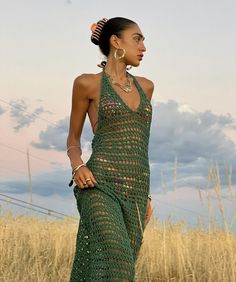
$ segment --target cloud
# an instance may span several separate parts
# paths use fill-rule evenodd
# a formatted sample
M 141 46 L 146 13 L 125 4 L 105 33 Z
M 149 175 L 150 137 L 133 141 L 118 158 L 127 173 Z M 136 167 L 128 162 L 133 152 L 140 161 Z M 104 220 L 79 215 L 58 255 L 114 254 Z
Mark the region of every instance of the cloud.
M 1 116 L 4 112 L 5 114 L 5 109 L 0 106 L 0 114 Z
M 65 151 L 66 149 L 66 144 L 69 128 L 69 117 L 66 117 L 65 119 L 59 120 L 56 126 L 51 125 L 47 127 L 46 131 L 41 131 L 39 135 L 39 141 L 37 142 L 34 141 L 31 143 L 34 147 L 42 149 L 48 150 L 52 149 L 60 151 Z M 81 143 L 82 146 L 86 144 L 87 143 L 91 143 L 92 138 L 93 136 L 91 128 L 88 119 L 86 119 L 83 130 L 82 134 Z
M 56 194 L 63 196 L 68 195 L 71 188 L 68 187 L 68 184 L 71 178 L 71 172 L 68 168 L 67 170 L 63 169 L 59 169 L 49 172 L 40 173 L 40 174 L 32 176 L 32 189 L 33 193 L 43 196 L 48 196 Z M 28 184 L 28 180 L 24 179 L 18 180 L 20 179 L 12 180 L 5 181 L 0 181 L 0 188 L 1 192 L 7 193 L 20 194 L 29 193 Z
M 34 142 L 36 141 L 31 142 L 31 143 L 34 147 L 47 150 L 52 149 L 60 151 L 65 151 L 66 147 L 66 140 L 68 133 L 69 119 L 68 117 L 58 121 L 56 126 L 50 125 L 49 125 L 45 131 L 41 131 L 39 135 L 39 142 Z
M 235 131 L 236 127 L 235 120 L 229 115 L 219 115 L 215 114 L 210 111 L 199 112 L 186 105 L 181 105 L 171 99 L 170 101 L 166 102 L 157 103 L 153 105 L 153 116 L 151 130 L 149 149 L 149 155 L 151 167 L 151 179 L 152 187 L 158 190 L 162 189 L 163 180 L 168 189 L 173 189 L 174 167 L 174 162 L 176 159 L 177 165 L 176 187 L 180 187 L 188 185 L 192 187 L 205 187 L 209 184 L 207 180 L 208 174 L 208 170 L 212 163 L 216 163 L 219 167 L 219 171 L 223 186 L 227 184 L 227 178 L 224 174 L 225 165 L 231 165 L 233 169 L 232 178 L 233 183 L 236 182 L 236 151 L 235 143 L 226 136 L 224 130 L 230 128 Z M 67 117 L 58 122 L 58 126 L 49 125 L 45 131 L 40 131 L 39 142 L 31 142 L 35 147 L 47 150 L 52 149 L 62 151 L 66 150 L 66 139 L 68 134 L 69 122 L 69 118 Z M 90 144 L 93 136 L 89 120 L 86 119 L 82 133 L 81 145 Z
M 173 172 L 174 161 L 177 160 L 177 179 L 176 184 L 178 188 L 184 185 L 195 186 L 207 186 L 207 179 L 209 167 L 213 163 L 218 165 L 223 186 L 227 184 L 227 178 L 224 174 L 224 165 L 231 165 L 233 169 L 232 177 L 232 181 L 236 183 L 236 148 L 235 143 L 226 136 L 224 132 L 226 128 L 236 129 L 236 121 L 229 115 L 217 115 L 208 110 L 204 112 L 199 112 L 189 108 L 181 106 L 176 102 L 171 100 L 166 103 L 159 103 L 154 105 L 149 151 L 150 161 L 152 165 L 152 182 L 159 190 L 165 184 L 161 183 L 165 180 L 168 187 L 173 187 Z
M 42 116 L 41 115 L 45 113 L 49 113 L 49 111 L 47 111 L 41 106 L 40 106 L 36 108 L 32 111 L 31 106 L 27 105 L 25 100 L 21 99 L 15 99 L 17 100 L 13 100 L 9 103 L 11 104 L 10 115 L 13 119 L 16 124 L 14 127 L 15 131 L 19 131 L 21 128 L 28 127 L 38 118 Z
M 236 130 L 236 121 L 229 115 L 218 115 L 214 114 L 210 111 L 200 112 L 195 111 L 183 106 L 172 100 L 165 103 L 158 103 L 153 106 L 153 115 L 149 148 L 150 154 L 150 162 L 157 163 L 173 162 L 177 156 L 178 162 L 185 163 L 189 163 L 201 159 L 205 160 L 226 158 L 231 159 L 235 158 L 235 143 L 224 134 L 224 129 L 229 128 Z M 45 131 L 40 131 L 39 141 L 31 143 L 36 147 L 46 149 L 65 150 L 66 139 L 68 134 L 69 122 L 69 118 L 67 117 L 57 122 L 58 126 L 49 125 Z M 88 118 L 86 119 L 82 134 L 82 143 L 91 142 L 93 136 Z
M 230 115 L 224 116 L 222 115 L 218 116 L 209 111 L 201 112 L 180 111 L 180 106 L 176 101 L 171 100 L 166 103 L 160 103 L 155 105 L 152 123 L 150 143 L 150 158 L 151 162 L 168 162 L 172 161 L 177 157 L 179 162 L 188 163 L 196 160 L 200 158 L 206 159 L 219 158 L 231 158 L 233 153 L 235 158 L 235 150 L 236 146 L 232 140 L 228 139 L 223 130 L 227 128 L 236 129 L 236 122 Z

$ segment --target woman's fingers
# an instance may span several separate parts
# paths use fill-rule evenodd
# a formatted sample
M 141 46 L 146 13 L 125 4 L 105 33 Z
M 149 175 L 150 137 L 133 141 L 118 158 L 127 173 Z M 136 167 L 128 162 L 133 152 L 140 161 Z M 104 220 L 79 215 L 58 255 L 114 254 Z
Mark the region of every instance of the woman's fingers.
M 150 220 L 151 215 L 153 210 L 151 204 L 151 200 L 148 199 L 148 202 L 146 212 L 146 217 L 145 221 L 146 223 L 144 224 L 147 224 Z
M 77 185 L 81 188 L 94 187 L 95 184 L 97 183 L 91 171 L 86 167 L 82 167 L 76 174 L 74 177 L 74 179 Z
M 76 179 L 76 183 L 78 187 L 82 189 L 85 188 L 84 182 L 79 179 Z M 85 184 L 86 184 L 86 183 L 85 182 Z
M 89 178 L 92 179 L 88 182 L 91 183 L 92 183 L 94 186 L 97 182 L 91 171 L 90 170 Z
M 86 183 L 86 186 L 89 187 L 94 187 L 94 186 L 96 183 L 96 181 L 92 173 L 90 172 L 88 173 L 84 173 L 86 174 L 81 175 L 81 178 L 82 182 Z
M 86 174 L 87 175 L 82 175 L 81 178 L 82 181 L 85 185 L 85 187 L 93 187 L 94 186 L 92 182 L 91 181 L 91 177 Z

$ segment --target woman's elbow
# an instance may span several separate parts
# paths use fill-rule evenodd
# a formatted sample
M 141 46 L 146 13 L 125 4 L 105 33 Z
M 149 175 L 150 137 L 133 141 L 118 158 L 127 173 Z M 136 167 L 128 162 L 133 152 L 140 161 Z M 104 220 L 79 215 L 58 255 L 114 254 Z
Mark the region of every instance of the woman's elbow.
M 70 130 L 67 137 L 67 145 L 78 143 L 80 139 L 80 134 L 77 133 L 71 130 Z

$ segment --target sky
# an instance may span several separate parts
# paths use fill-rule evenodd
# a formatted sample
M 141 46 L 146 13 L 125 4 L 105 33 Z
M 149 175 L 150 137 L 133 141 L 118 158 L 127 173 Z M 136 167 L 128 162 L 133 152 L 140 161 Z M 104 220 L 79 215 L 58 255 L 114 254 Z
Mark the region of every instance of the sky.
M 154 82 L 155 88 L 152 100 L 153 114 L 149 150 L 151 173 L 151 191 L 155 216 L 159 219 L 185 220 L 191 224 L 195 224 L 199 218 L 208 218 L 210 206 L 220 222 L 219 205 L 224 205 L 226 215 L 231 219 L 235 213 L 234 206 L 236 187 L 236 79 L 236 48 L 235 19 L 236 5 L 235 1 L 212 1 L 174 0 L 160 1 L 152 0 L 144 2 L 120 0 L 118 5 L 111 1 L 92 1 L 58 0 L 4 1 L 0 0 L 0 182 L 0 194 L 12 196 L 25 201 L 29 201 L 27 154 L 28 149 L 33 193 L 33 203 L 68 214 L 77 214 L 76 205 L 72 191 L 68 186 L 71 174 L 69 162 L 65 150 L 71 104 L 72 85 L 75 78 L 82 73 L 96 73 L 101 70 L 96 66 L 104 59 L 97 47 L 90 42 L 90 25 L 104 17 L 109 18 L 117 16 L 127 17 L 137 22 L 145 37 L 145 45 L 147 50 L 140 66 L 131 70 L 132 74 L 147 77 Z M 91 142 L 93 135 L 87 118 L 82 137 L 83 153 L 82 157 L 85 162 L 91 154 Z M 217 198 L 216 186 L 221 187 L 222 199 Z M 2 208 L 13 208 L 13 205 L 0 202 Z M 216 172 L 217 186 L 211 177 Z M 211 199 L 211 206 L 209 202 L 209 194 Z M 230 171 L 225 174 L 227 167 Z

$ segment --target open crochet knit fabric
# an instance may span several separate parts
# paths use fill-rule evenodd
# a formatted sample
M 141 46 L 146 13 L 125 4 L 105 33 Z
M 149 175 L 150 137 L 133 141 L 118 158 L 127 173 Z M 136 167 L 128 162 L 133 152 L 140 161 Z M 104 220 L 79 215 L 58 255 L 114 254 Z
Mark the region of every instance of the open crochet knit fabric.
M 92 141 L 92 153 L 86 164 L 93 174 L 98 183 L 92 188 L 86 188 L 82 189 L 75 186 L 74 192 L 80 217 L 79 228 L 77 235 L 75 255 L 71 272 L 70 281 L 82 281 L 91 282 L 98 281 L 107 282 L 116 281 L 129 282 L 135 281 L 135 264 L 142 244 L 149 190 L 150 178 L 150 173 L 148 153 L 150 129 L 152 114 L 152 106 L 135 77 L 131 75 L 138 90 L 140 101 L 138 108 L 134 110 L 130 109 L 118 93 L 113 88 L 103 68 L 99 104 L 97 129 Z

